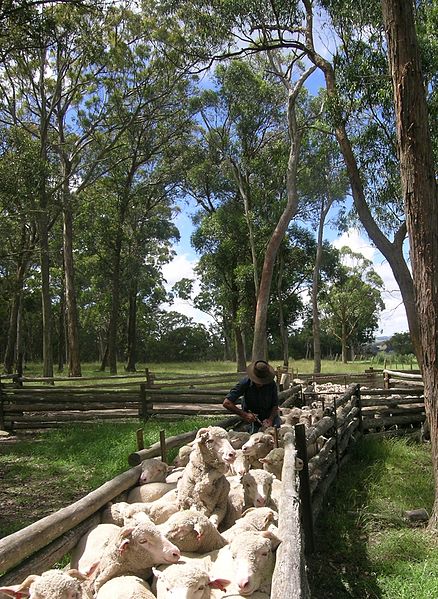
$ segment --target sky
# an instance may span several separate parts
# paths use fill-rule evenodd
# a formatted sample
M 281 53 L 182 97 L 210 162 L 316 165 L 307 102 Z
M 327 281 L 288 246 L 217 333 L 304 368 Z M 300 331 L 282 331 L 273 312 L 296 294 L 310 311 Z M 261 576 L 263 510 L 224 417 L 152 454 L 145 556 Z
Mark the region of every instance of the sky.
M 372 246 L 366 236 L 358 230 L 352 229 L 340 236 L 332 230 L 327 230 L 326 238 L 337 248 L 347 245 L 355 252 L 360 253 L 373 262 L 374 268 L 384 281 L 384 291 L 382 295 L 385 307 L 381 314 L 378 328 L 375 333 L 376 337 L 385 336 L 390 337 L 395 333 L 408 331 L 406 316 L 400 293 L 389 265 L 381 253 Z M 164 267 L 163 272 L 167 289 L 171 288 L 173 284 L 184 277 L 195 278 L 194 270 L 198 257 L 190 244 L 190 236 L 193 230 L 190 217 L 188 212 L 182 212 L 177 216 L 175 223 L 180 232 L 181 238 L 179 243 L 174 246 L 177 255 L 169 264 Z M 210 323 L 211 319 L 208 315 L 193 308 L 189 302 L 177 299 L 171 306 L 167 305 L 162 307 L 169 310 L 174 310 L 193 318 L 195 322 L 206 324 Z M 195 283 L 194 294 L 198 289 Z

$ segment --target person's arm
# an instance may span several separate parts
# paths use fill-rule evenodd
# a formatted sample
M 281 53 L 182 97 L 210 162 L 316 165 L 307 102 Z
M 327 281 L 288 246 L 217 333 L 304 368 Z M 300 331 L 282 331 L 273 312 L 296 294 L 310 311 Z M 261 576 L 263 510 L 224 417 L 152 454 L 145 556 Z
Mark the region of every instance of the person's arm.
M 263 426 L 269 427 L 273 425 L 274 420 L 279 413 L 278 402 L 278 390 L 275 381 L 272 386 L 272 393 L 271 402 L 272 408 L 268 418 L 263 421 Z
M 244 421 L 248 423 L 252 423 L 256 420 L 256 416 L 249 412 L 244 411 L 236 405 L 238 400 L 243 394 L 245 390 L 248 385 L 248 381 L 245 380 L 241 381 L 234 386 L 227 395 L 222 405 L 226 409 L 231 412 L 237 415 Z

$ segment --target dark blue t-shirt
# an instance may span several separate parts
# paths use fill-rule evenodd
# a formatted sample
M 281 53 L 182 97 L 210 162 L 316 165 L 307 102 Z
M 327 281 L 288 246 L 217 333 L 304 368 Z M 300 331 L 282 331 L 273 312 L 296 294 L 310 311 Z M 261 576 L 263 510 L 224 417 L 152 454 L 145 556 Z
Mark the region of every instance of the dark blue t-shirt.
M 231 389 L 226 398 L 236 405 L 239 401 L 239 398 L 242 397 L 242 409 L 245 411 L 250 411 L 257 415 L 261 421 L 270 417 L 273 406 L 278 406 L 278 393 L 275 381 L 259 387 L 247 377 L 245 377 Z

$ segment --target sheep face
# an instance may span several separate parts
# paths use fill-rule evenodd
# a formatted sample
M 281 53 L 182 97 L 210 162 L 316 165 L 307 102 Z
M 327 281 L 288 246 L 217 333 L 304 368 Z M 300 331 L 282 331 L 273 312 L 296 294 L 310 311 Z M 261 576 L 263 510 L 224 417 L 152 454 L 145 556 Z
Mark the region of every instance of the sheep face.
M 226 464 L 230 464 L 234 462 L 237 453 L 230 443 L 227 431 L 219 427 L 211 426 L 211 427 L 199 429 L 195 441 L 203 457 L 204 463 L 209 464 L 218 461 Z M 190 459 L 192 461 L 193 454 L 192 452 Z
M 273 564 L 273 558 L 271 541 L 267 533 L 259 532 L 245 531 L 236 537 L 230 544 L 230 551 L 233 563 L 234 573 L 234 579 L 241 595 L 249 595 L 258 590 L 264 581 L 267 575 L 270 575 Z
M 249 440 L 242 446 L 242 451 L 244 455 L 249 456 L 253 456 L 257 455 L 260 451 L 266 449 L 265 455 L 273 448 L 275 443 L 273 438 L 271 435 L 261 432 L 253 434 Z
M 118 550 L 121 555 L 127 552 L 135 553 L 137 559 L 141 559 L 143 554 L 148 557 L 146 558 L 154 563 L 176 563 L 180 557 L 180 551 L 174 544 L 169 541 L 151 521 L 141 523 L 134 527 L 130 526 L 126 526 L 119 532 Z
M 253 506 L 258 508 L 266 506 L 270 499 L 272 488 L 272 483 L 274 476 L 270 473 L 263 470 L 251 470 L 242 477 L 242 483 L 244 490 L 244 504 L 247 506 Z
M 158 570 L 154 568 L 153 572 L 157 579 L 157 599 L 209 599 L 211 588 L 217 588 L 224 590 L 229 581 L 220 579 L 211 579 L 206 570 L 200 566 L 191 563 L 185 564 L 183 563 L 170 566 L 163 571 Z
M 142 464 L 142 471 L 138 481 L 140 485 L 153 482 L 164 482 L 168 473 L 168 465 L 162 461 L 156 458 L 151 458 L 143 461 Z

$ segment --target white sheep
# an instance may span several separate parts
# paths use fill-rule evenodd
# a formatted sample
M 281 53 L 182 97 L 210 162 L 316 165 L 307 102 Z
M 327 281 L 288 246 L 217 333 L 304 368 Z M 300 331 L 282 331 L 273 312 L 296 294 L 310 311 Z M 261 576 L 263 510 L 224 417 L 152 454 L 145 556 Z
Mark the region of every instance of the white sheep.
M 284 447 L 277 447 L 279 448 L 274 448 L 264 457 L 259 459 L 263 466 L 264 470 L 273 474 L 277 479 L 281 480 L 282 475 L 282 471 L 284 460 Z
M 188 464 L 191 452 L 193 448 L 193 444 L 187 444 L 180 447 L 177 455 L 173 461 L 172 464 L 175 468 L 184 467 Z
M 153 572 L 156 579 L 156 595 L 157 599 L 210 599 L 212 589 L 217 588 L 224 592 L 230 581 L 226 579 L 212 579 L 203 563 L 191 561 L 188 563 L 178 563 L 161 569 L 153 568 Z
M 163 525 L 159 526 L 164 535 L 182 551 L 203 554 L 218 549 L 226 545 L 227 541 L 223 538 L 211 521 L 205 515 L 200 512 L 189 510 L 182 510 L 172 515 Z
M 229 486 L 225 473 L 235 458 L 236 453 L 229 442 L 227 431 L 220 427 L 213 426 L 199 429 L 194 442 L 194 446 L 183 476 L 178 482 L 178 505 L 180 510 L 193 509 L 200 511 L 209 517 L 215 526 L 218 526 L 225 516 Z
M 235 524 L 220 534 L 229 542 L 235 537 L 238 536 L 241 532 L 249 530 L 258 531 L 270 530 L 277 534 L 278 532 L 276 525 L 278 522 L 278 513 L 269 507 L 261 507 L 257 508 L 250 508 L 244 511 L 239 519 L 235 523 Z
M 242 446 L 242 453 L 249 458 L 251 468 L 262 468 L 262 466 L 258 459 L 266 456 L 274 447 L 275 443 L 273 436 L 263 432 L 258 432 L 251 435 L 250 439 Z
M 84 573 L 90 572 L 93 567 L 100 559 L 103 553 L 105 547 L 108 543 L 110 539 L 116 536 L 120 532 L 121 528 L 115 524 L 111 523 L 103 523 L 92 528 L 83 535 L 72 550 L 70 564 L 71 568 L 75 568 Z
M 243 453 L 242 449 L 236 449 L 236 456 L 234 461 L 231 465 L 230 463 L 229 472 L 227 475 L 235 476 L 236 475 L 241 476 L 250 470 L 250 460 L 248 456 Z
M 163 497 L 153 502 L 136 502 L 134 503 L 120 502 L 113 504 L 109 504 L 103 512 L 102 519 L 102 523 L 112 523 L 121 526 L 141 522 L 146 517 L 156 524 L 160 524 L 166 521 L 170 516 L 178 511 L 178 507 L 176 503 L 176 497 L 174 502 L 167 501 Z
M 166 463 L 157 458 L 150 458 L 142 461 L 141 464 L 142 471 L 139 478 L 139 484 L 142 485 L 147 483 L 158 482 L 165 482 L 167 476 L 170 468 Z
M 241 477 L 241 484 L 235 484 L 230 490 L 227 501 L 227 509 L 225 518 L 222 524 L 222 530 L 226 530 L 236 522 L 241 516 L 244 511 L 250 507 L 274 507 L 271 502 L 271 494 L 274 475 L 262 469 L 253 469 Z
M 211 560 L 210 575 L 213 579 L 225 575 L 232 581 L 227 590 L 227 594 L 241 594 L 247 596 L 259 590 L 268 591 L 275 562 L 274 551 L 278 545 L 279 541 L 270 531 L 243 531 L 232 540 L 229 545 L 211 554 Z M 213 591 L 212 596 L 224 596 L 217 593 Z
M 127 575 L 113 578 L 104 583 L 99 590 L 96 596 L 96 599 L 155 599 L 155 595 L 151 592 L 150 587 L 144 580 L 136 576 Z
M 81 576 L 79 572 L 72 570 L 65 572 L 61 570 L 53 569 L 44 572 L 40 575 L 30 575 L 20 584 L 7 587 L 0 587 L 0 592 L 15 598 L 26 597 L 30 599 L 87 599 L 92 597 L 82 583 L 85 577 Z
M 182 467 L 171 467 L 171 469 L 166 477 L 166 478 L 165 482 L 170 483 L 177 483 L 178 481 L 182 476 L 184 472 L 184 467 L 180 466 Z
M 150 521 L 140 523 L 134 527 L 126 526 L 120 529 L 119 533 L 108 542 L 97 565 L 94 587 L 96 593 L 104 583 L 115 577 L 130 574 L 146 578 L 150 575 L 150 570 L 152 566 L 163 563 L 176 563 L 180 557 L 180 550 L 164 536 L 154 523 Z
M 145 503 L 154 501 L 160 498 L 172 490 L 176 488 L 176 483 L 156 482 L 151 482 L 132 488 L 129 492 L 127 498 L 127 503 L 132 503 L 141 502 Z

